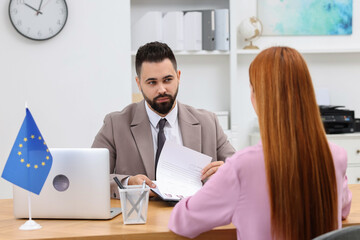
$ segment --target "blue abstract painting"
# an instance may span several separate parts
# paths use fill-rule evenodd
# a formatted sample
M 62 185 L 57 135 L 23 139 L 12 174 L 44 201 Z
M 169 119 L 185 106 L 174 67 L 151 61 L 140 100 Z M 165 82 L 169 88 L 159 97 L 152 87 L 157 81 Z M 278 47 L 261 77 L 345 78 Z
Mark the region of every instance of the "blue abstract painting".
M 352 0 L 257 0 L 257 16 L 263 24 L 263 35 L 346 35 L 352 35 L 353 0 Z

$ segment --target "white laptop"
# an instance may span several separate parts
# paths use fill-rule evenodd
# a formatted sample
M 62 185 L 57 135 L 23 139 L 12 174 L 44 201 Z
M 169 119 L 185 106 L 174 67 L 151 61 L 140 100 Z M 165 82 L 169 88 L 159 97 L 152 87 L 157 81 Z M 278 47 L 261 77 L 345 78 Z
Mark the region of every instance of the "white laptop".
M 110 208 L 110 188 L 109 165 L 109 153 L 107 149 L 102 148 L 49 148 L 53 158 L 53 164 L 46 181 L 39 196 L 31 192 L 31 206 L 32 218 L 80 219 L 110 219 L 121 213 L 121 208 Z M 28 203 L 28 191 L 14 185 L 13 193 L 14 215 L 17 218 L 29 218 Z

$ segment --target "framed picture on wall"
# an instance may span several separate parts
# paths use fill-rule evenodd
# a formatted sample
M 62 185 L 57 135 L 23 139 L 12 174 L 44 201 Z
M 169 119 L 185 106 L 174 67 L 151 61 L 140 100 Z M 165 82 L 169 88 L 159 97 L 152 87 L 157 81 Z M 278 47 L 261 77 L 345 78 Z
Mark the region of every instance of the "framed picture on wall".
M 353 0 L 257 0 L 257 17 L 263 22 L 263 36 L 313 36 L 346 35 L 351 35 L 353 32 Z

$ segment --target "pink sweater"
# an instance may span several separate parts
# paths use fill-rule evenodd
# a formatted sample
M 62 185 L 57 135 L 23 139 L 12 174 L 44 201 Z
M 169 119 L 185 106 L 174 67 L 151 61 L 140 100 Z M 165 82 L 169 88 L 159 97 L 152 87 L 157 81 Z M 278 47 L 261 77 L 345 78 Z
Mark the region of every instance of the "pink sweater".
M 172 231 L 180 235 L 193 238 L 203 232 L 208 231 L 215 227 L 232 223 L 237 227 L 237 239 L 271 239 L 271 230 L 270 209 L 264 159 L 261 142 L 258 145 L 252 146 L 236 153 L 231 157 L 227 159 L 225 163 L 194 196 L 182 200 L 175 207 L 171 215 L 168 227 Z M 339 228 L 342 224 L 341 221 L 347 217 L 350 210 L 352 195 L 348 188 L 347 183 L 346 171 L 347 163 L 347 156 L 344 149 L 333 144 L 330 144 L 335 166 L 338 194 L 338 214 Z

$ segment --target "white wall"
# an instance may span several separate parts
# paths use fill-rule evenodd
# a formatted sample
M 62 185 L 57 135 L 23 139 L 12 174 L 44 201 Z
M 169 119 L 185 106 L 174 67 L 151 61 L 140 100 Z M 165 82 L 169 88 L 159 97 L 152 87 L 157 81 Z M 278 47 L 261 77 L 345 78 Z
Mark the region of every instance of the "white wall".
M 130 29 L 130 0 L 103 0 L 99 1 L 77 0 L 67 0 L 69 12 L 68 20 L 64 29 L 59 35 L 52 39 L 41 42 L 29 40 L 17 33 L 10 23 L 8 15 L 8 7 L 9 1 L 0 1 L 0 171 L 2 171 L 25 115 L 25 102 L 26 100 L 38 126 L 49 147 L 90 147 L 95 136 L 102 124 L 103 119 L 106 113 L 121 109 L 131 102 L 131 86 Z M 12 185 L 0 177 L 0 198 L 12 198 Z

